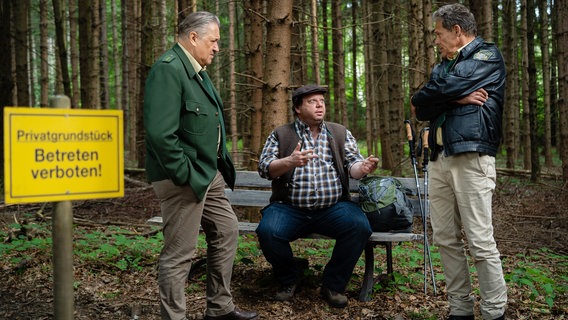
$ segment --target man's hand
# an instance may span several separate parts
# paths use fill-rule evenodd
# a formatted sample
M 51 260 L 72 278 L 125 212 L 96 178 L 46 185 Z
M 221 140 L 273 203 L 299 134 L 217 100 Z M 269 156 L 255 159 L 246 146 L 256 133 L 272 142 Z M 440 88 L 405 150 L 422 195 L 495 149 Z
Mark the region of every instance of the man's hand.
M 288 158 L 289 163 L 294 167 L 299 167 L 307 165 L 310 160 L 314 158 L 318 158 L 318 156 L 314 154 L 312 149 L 302 150 L 301 149 L 302 145 L 299 141 L 297 145 L 293 152 Z
M 482 106 L 486 102 L 488 98 L 488 94 L 487 91 L 482 88 L 479 89 L 460 99 L 455 101 L 456 102 L 463 105 L 470 104 Z
M 363 161 L 355 164 L 351 167 L 350 173 L 352 178 L 356 179 L 360 179 L 366 175 L 375 171 L 378 167 L 378 165 L 379 159 L 373 155 L 371 155 Z
M 310 160 L 319 157 L 314 154 L 312 149 L 305 150 L 301 150 L 302 146 L 301 142 L 299 142 L 291 155 L 287 157 L 283 158 L 277 159 L 271 162 L 269 166 L 269 176 L 274 179 L 279 177 L 296 167 L 306 166 Z

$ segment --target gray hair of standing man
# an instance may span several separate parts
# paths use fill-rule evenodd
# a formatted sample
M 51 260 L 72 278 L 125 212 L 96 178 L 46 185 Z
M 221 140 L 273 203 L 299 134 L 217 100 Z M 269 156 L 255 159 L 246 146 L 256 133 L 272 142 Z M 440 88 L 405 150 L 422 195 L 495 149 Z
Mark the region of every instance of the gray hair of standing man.
M 444 28 L 450 31 L 454 25 L 459 25 L 463 32 L 471 36 L 477 36 L 477 27 L 474 15 L 472 13 L 468 8 L 460 4 L 455 3 L 453 4 L 448 4 L 441 7 L 433 13 L 433 21 L 441 21 Z
M 181 37 L 190 33 L 191 32 L 195 32 L 199 35 L 204 34 L 208 25 L 212 23 L 216 23 L 220 28 L 220 20 L 216 15 L 209 12 L 203 11 L 199 11 L 197 12 L 193 12 L 186 16 L 179 25 L 178 32 L 178 36 Z

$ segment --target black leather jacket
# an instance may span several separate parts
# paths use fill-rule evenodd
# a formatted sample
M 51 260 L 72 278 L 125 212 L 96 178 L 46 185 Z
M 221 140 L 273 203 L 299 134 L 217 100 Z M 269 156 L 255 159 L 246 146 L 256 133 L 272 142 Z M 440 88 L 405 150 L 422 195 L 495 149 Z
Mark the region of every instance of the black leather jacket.
M 461 50 L 457 58 L 451 61 L 445 59 L 433 69 L 430 79 L 412 98 L 412 103 L 415 107 L 417 119 L 423 121 L 430 121 L 429 145 L 433 148 L 437 145 L 443 145 L 443 151 L 446 156 L 467 152 L 477 152 L 495 156 L 502 138 L 502 119 L 506 72 L 504 60 L 500 52 L 494 44 L 485 42 L 482 38 L 478 37 Z M 483 106 L 475 105 L 461 105 L 453 102 L 481 88 L 485 89 L 488 93 L 489 97 Z M 442 127 L 442 143 L 436 141 L 436 129 L 438 125 Z M 438 152 L 432 152 L 431 160 L 436 161 Z

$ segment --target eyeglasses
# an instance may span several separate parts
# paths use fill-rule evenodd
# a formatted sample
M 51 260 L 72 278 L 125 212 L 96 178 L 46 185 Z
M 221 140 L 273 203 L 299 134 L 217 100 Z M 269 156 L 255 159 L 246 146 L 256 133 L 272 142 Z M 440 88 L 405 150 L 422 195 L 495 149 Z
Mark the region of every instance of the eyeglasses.
M 308 105 L 313 106 L 319 103 L 320 104 L 324 105 L 325 103 L 325 99 L 321 99 L 311 98 L 306 101 Z

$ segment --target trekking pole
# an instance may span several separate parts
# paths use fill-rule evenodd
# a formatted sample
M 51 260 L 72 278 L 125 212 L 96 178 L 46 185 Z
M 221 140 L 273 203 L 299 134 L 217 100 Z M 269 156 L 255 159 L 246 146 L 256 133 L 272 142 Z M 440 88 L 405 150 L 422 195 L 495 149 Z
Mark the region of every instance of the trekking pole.
M 417 168 L 417 164 L 415 152 L 414 135 L 409 119 L 404 121 L 406 129 L 407 138 L 410 150 L 410 157 L 414 172 L 417 193 L 421 217 L 424 224 L 425 218 L 425 213 L 421 196 L 419 178 Z M 427 294 L 427 247 L 428 243 L 427 239 L 427 235 L 428 234 L 424 233 L 424 293 Z
M 429 214 L 428 195 L 428 173 L 429 151 L 429 145 L 428 141 L 429 133 L 429 126 L 422 129 L 421 140 L 422 140 L 423 160 L 423 164 L 422 162 L 424 177 L 424 216 L 423 223 L 425 239 L 427 235 L 427 218 Z M 437 292 L 434 274 L 432 263 L 431 255 L 429 245 L 426 249 L 429 262 L 431 280 L 432 282 L 434 295 L 437 295 Z

